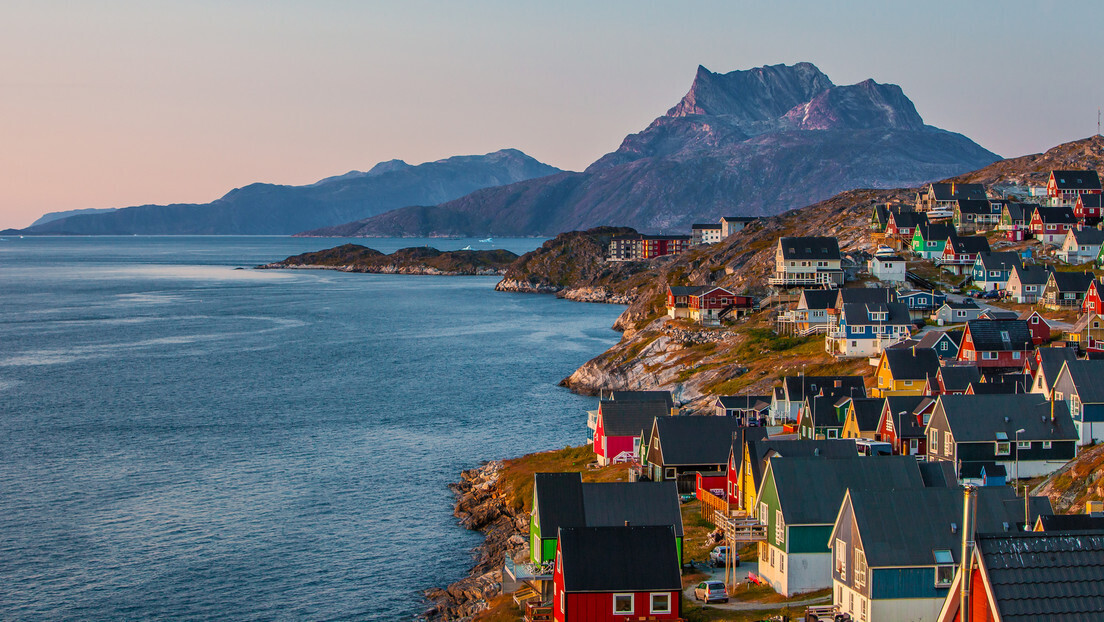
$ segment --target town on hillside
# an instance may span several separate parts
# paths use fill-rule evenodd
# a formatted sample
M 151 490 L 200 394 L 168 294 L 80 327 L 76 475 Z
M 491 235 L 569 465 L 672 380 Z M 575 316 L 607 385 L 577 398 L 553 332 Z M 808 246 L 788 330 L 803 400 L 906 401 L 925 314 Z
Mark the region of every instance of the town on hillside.
M 844 254 L 836 237 L 784 235 L 775 241 L 773 270 L 765 283 L 740 291 L 706 283 L 670 282 L 666 292 L 666 322 L 696 330 L 739 330 L 755 317 L 770 327 L 771 339 L 800 339 L 857 373 L 784 374 L 770 390 L 711 395 L 689 407 L 670 390 L 602 390 L 584 429 L 592 462 L 583 472 L 538 472 L 533 475 L 527 545 L 504 558 L 501 585 L 528 621 L 750 619 L 740 612 L 767 611 L 770 619 L 909 621 L 1104 619 L 1104 508 L 1100 482 L 1088 483 L 1090 495 L 1058 504 L 1043 488 L 1050 478 L 1095 478 L 1099 473 L 1069 470 L 1080 459 L 1104 459 L 1104 264 L 1100 177 L 1092 170 L 1054 170 L 1046 187 L 987 187 L 966 183 L 933 183 L 917 192 L 914 203 L 876 204 L 870 213 L 870 250 Z M 725 217 L 716 225 L 694 225 L 691 236 L 618 235 L 609 243 L 608 261 L 647 261 L 722 241 L 755 220 Z M 588 474 L 621 468 L 627 481 L 595 481 Z

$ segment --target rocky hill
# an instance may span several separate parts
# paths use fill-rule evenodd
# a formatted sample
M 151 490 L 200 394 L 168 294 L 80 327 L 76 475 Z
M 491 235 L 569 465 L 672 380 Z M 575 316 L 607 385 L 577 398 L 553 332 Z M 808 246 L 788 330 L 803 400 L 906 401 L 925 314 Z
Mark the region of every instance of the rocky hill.
M 249 235 L 259 234 L 282 235 L 344 223 L 410 205 L 432 205 L 458 198 L 478 189 L 517 182 L 561 172 L 557 168 L 545 165 L 517 150 L 506 149 L 481 156 L 459 156 L 414 166 L 398 160 L 382 162 L 366 172 L 354 171 L 304 186 L 292 186 L 258 183 L 233 190 L 221 198 L 207 204 L 143 205 L 97 214 L 75 214 L 30 226 L 24 233 L 97 235 L 104 234 L 182 235 L 187 234 Z
M 1076 170 L 1093 169 L 1104 173 L 1104 136 L 1096 135 L 1087 138 L 1062 144 L 1048 150 L 1044 153 L 1028 155 L 999 161 L 978 170 L 946 180 L 966 183 L 980 183 L 989 186 L 998 184 L 1017 185 L 1046 185 L 1051 170 Z
M 640 133 L 627 136 L 617 150 L 599 159 L 582 173 L 563 173 L 536 180 L 482 190 L 439 206 L 404 208 L 352 224 L 342 234 L 367 236 L 426 235 L 547 235 L 616 223 L 644 231 L 687 230 L 693 222 L 711 222 L 724 215 L 772 215 L 820 201 L 849 189 L 908 187 L 983 167 L 999 158 L 963 136 L 926 125 L 900 87 L 868 81 L 839 87 L 811 63 L 800 63 L 719 74 L 700 67 L 690 89 L 680 102 Z
M 325 250 L 306 253 L 288 258 L 283 261 L 257 266 L 261 269 L 330 269 L 349 272 L 462 276 L 467 275 L 503 275 L 508 267 L 518 259 L 518 255 L 503 249 L 466 251 L 442 251 L 427 247 L 416 247 L 401 249 L 390 254 L 385 254 L 377 250 L 354 244 L 348 244 Z

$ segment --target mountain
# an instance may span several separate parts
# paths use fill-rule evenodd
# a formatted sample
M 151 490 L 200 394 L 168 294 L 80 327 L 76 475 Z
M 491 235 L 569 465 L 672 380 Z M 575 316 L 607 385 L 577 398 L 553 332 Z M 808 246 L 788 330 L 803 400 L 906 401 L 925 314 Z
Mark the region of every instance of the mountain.
M 852 188 L 889 188 L 916 185 L 984 167 L 999 158 L 964 136 L 927 125 L 899 86 L 868 81 L 839 87 L 811 63 L 777 65 L 721 74 L 699 67 L 690 90 L 683 99 L 643 131 L 627 136 L 617 150 L 602 157 L 581 173 L 564 173 L 481 191 L 440 205 L 404 208 L 327 231 L 360 236 L 431 235 L 547 235 L 604 225 L 626 225 L 645 232 L 687 231 L 693 222 L 713 222 L 726 215 L 770 215 L 811 204 Z
M 84 209 L 78 209 L 46 213 L 33 222 L 31 226 L 33 226 L 77 215 L 96 214 L 101 214 L 115 211 L 115 208 L 86 208 Z
M 481 188 L 511 183 L 561 172 L 514 149 L 506 149 L 481 156 L 459 156 L 413 166 L 399 160 L 382 162 L 366 172 L 353 171 L 304 186 L 291 186 L 257 183 L 231 191 L 218 200 L 205 204 L 148 205 L 124 208 L 101 214 L 74 215 L 30 226 L 25 232 L 44 234 L 143 234 L 155 235 L 216 234 L 222 235 L 289 234 L 363 218 L 412 204 L 435 204 L 458 198 Z

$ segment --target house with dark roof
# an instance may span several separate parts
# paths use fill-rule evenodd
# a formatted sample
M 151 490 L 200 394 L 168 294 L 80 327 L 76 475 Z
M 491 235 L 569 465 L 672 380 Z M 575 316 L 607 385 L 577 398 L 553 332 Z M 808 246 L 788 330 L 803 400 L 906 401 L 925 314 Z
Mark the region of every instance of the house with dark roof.
M 667 312 L 669 317 L 677 319 L 683 318 L 704 324 L 715 325 L 724 317 L 750 310 L 753 302 L 751 297 L 738 295 L 725 288 L 713 286 L 669 286 L 667 297 Z
M 875 374 L 875 386 L 871 393 L 876 397 L 886 397 L 892 395 L 921 395 L 929 377 L 933 377 L 940 368 L 940 358 L 934 349 L 915 346 L 911 348 L 888 348 L 882 352 Z
M 996 320 L 1003 320 L 1007 319 L 1011 320 L 1020 319 L 1020 314 L 1014 311 L 1008 310 L 998 309 L 994 307 L 987 307 L 978 317 L 979 319 Z
M 1072 207 L 1042 207 L 1034 210 L 1029 226 L 1029 230 L 1033 237 L 1039 240 L 1045 245 L 1057 246 L 1061 245 L 1067 232 L 1079 224 L 1073 212 Z
M 1020 267 L 1015 267 L 1010 275 L 1007 287 L 1007 291 L 1013 302 L 1024 304 L 1035 304 L 1041 297 L 1049 275 L 1054 270 L 1050 266 L 1042 265 L 1027 265 Z
M 1060 532 L 979 534 L 976 538 L 968 574 L 970 590 L 969 608 L 971 621 L 990 620 L 1005 622 L 1069 622 L 1104 619 L 1104 531 L 1086 532 Z M 961 584 L 964 575 L 961 567 L 950 586 L 947 598 L 937 617 L 937 622 L 956 622 L 961 620 Z
M 775 393 L 771 408 L 770 415 L 772 426 L 790 422 L 796 422 L 801 408 L 806 398 L 811 395 L 818 395 L 866 397 L 865 379 L 861 376 L 811 376 L 800 375 L 783 377 L 781 389 Z
M 759 217 L 725 216 L 718 221 L 721 227 L 721 236 L 722 240 L 742 230 L 747 226 L 755 221 L 759 220 Z
M 720 473 L 725 470 L 734 433 L 743 427 L 739 419 L 732 417 L 698 416 L 656 418 L 651 427 L 647 440 L 646 462 L 643 466 L 653 481 L 674 481 L 678 483 L 680 493 L 694 493 L 696 473 Z
M 884 233 L 887 225 L 890 213 L 896 207 L 886 203 L 879 203 L 874 205 L 870 221 L 870 228 L 873 233 Z
M 915 457 L 900 456 L 832 458 L 776 456 L 770 459 L 757 499 L 756 516 L 766 528 L 766 540 L 759 543 L 759 560 L 758 573 L 779 593 L 789 598 L 795 593 L 826 588 L 832 585 L 831 554 L 828 543 L 841 504 L 848 488 L 922 488 L 925 484 Z
M 920 336 L 917 345 L 918 348 L 930 348 L 935 351 L 940 360 L 952 360 L 956 359 L 963 331 L 956 329 L 954 330 L 930 330 Z
M 833 604 L 854 620 L 931 620 L 937 616 L 947 595 L 961 557 L 962 524 L 964 495 L 959 487 L 888 489 L 850 488 L 845 496 L 830 536 L 832 558 Z M 984 533 L 1011 533 L 1024 519 L 1023 501 L 1008 487 L 978 488 L 975 506 L 977 531 Z M 1032 497 L 1032 516 L 1052 513 L 1047 497 Z
M 1090 286 L 1096 278 L 1093 272 L 1064 272 L 1054 271 L 1049 275 L 1041 297 L 1041 302 L 1046 308 L 1057 310 L 1070 307 L 1080 307 Z
M 1053 383 L 1053 400 L 1065 402 L 1068 408 L 1078 432 L 1079 444 L 1086 445 L 1104 440 L 1104 360 L 1066 360 Z
M 803 289 L 794 308 L 779 314 L 777 321 L 778 325 L 778 332 L 800 335 L 807 335 L 828 330 L 829 310 L 834 308 L 836 297 L 835 290 L 827 289 Z
M 869 259 L 867 263 L 867 268 L 870 275 L 882 282 L 891 283 L 906 283 L 907 263 L 905 258 L 899 255 L 878 255 Z
M 847 358 L 878 356 L 883 349 L 908 337 L 911 333 L 912 321 L 907 307 L 900 302 L 880 303 L 855 303 L 844 303 L 840 310 L 836 326 L 830 327 L 825 340 L 825 350 L 835 356 Z
M 885 236 L 899 242 L 895 246 L 899 247 L 902 242 L 906 248 L 910 245 L 916 226 L 920 223 L 927 223 L 927 216 L 923 213 L 912 211 L 898 211 L 896 212 L 891 212 L 888 216 L 885 229 Z
M 718 243 L 723 240 L 722 231 L 722 224 L 717 224 L 694 223 L 691 228 L 691 245 L 701 245 Z
M 670 526 L 673 542 L 681 559 L 683 528 L 678 495 L 674 482 L 621 482 L 583 483 L 580 472 L 568 473 L 534 473 L 533 500 L 530 523 L 530 557 L 535 564 L 554 560 L 558 530 L 567 527 L 598 527 L 619 526 L 627 523 L 640 526 Z
M 1068 361 L 1077 361 L 1076 349 L 1061 347 L 1036 348 L 1035 354 L 1026 361 L 1024 372 L 1031 375 L 1031 387 L 1030 392 L 1040 394 L 1049 399 L 1053 385 L 1064 364 Z
M 921 414 L 915 412 L 920 405 L 929 399 L 923 396 L 903 395 L 886 397 L 882 402 L 876 427 L 875 440 L 890 443 L 896 455 L 924 456 L 926 451 L 924 428 L 926 422 Z
M 967 323 L 958 354 L 958 361 L 970 363 L 984 369 L 1006 369 L 1013 371 L 1020 369 L 1034 349 L 1031 333 L 1026 322 L 1022 320 L 985 320 L 977 319 Z
M 928 440 L 928 460 L 933 461 L 948 461 L 959 466 L 959 477 L 970 463 L 998 463 L 1019 479 L 1048 475 L 1075 457 L 1078 434 L 1065 402 L 1052 403 L 1037 394 L 1016 394 L 939 396 L 926 429 Z
M 565 527 L 560 529 L 554 574 L 553 619 L 557 622 L 623 622 L 630 619 L 667 620 L 681 620 L 681 566 L 669 527 L 630 525 L 614 527 Z
M 1012 241 L 1022 241 L 1028 229 L 1033 211 L 1040 206 L 1034 203 L 1018 203 L 1010 202 L 1002 205 L 1001 219 L 998 228 L 1006 232 L 1006 237 Z
M 965 199 L 954 202 L 952 222 L 959 235 L 966 235 L 988 231 L 996 228 L 1000 224 L 1002 204 L 983 199 Z
M 1083 226 L 1095 226 L 1100 223 L 1104 214 L 1104 195 L 1098 194 L 1079 194 L 1078 198 L 1073 208 L 1075 216 Z
M 728 395 L 717 397 L 714 403 L 714 411 L 717 416 L 737 417 L 744 426 L 755 426 L 766 425 L 772 396 L 766 395 Z
M 651 429 L 654 418 L 670 416 L 671 411 L 665 402 L 655 401 L 600 401 L 597 413 L 596 425 L 593 438 L 593 447 L 599 464 L 604 466 L 612 463 L 635 462 L 640 461 L 640 440 L 644 431 Z
M 964 394 L 971 384 L 980 381 L 981 377 L 980 369 L 973 365 L 953 365 L 940 368 L 935 377 L 936 381 L 934 385 L 929 385 L 928 394 L 933 396 L 944 395 L 955 395 Z
M 1082 301 L 1081 313 L 1104 313 L 1104 282 L 1099 279 L 1095 279 L 1089 284 Z
M 948 182 L 941 183 L 931 183 L 917 195 L 917 211 L 925 212 L 936 211 L 951 211 L 957 202 L 963 200 L 987 200 L 987 194 L 983 184 Z
M 848 405 L 845 401 L 851 399 L 849 395 L 819 395 L 807 397 L 805 402 L 798 415 L 797 430 L 799 438 L 812 440 L 817 439 L 836 439 L 841 438 Z
M 1051 198 L 1053 205 L 1073 205 L 1081 194 L 1101 194 L 1101 181 L 1096 170 L 1053 170 L 1050 175 L 1047 186 L 1047 196 Z
M 769 285 L 785 287 L 803 286 L 836 287 L 842 285 L 844 281 L 841 256 L 837 239 L 833 237 L 780 237 L 776 246 L 774 275 L 768 278 Z
M 976 319 L 980 316 L 983 311 L 972 298 L 965 298 L 961 301 L 956 301 L 948 300 L 938 309 L 933 313 L 929 319 L 934 323 L 940 326 L 951 324 L 959 324 Z
M 971 272 L 972 281 L 978 288 L 987 291 L 1006 290 L 1008 280 L 1014 267 L 1022 265 L 1019 254 L 1009 251 L 1002 252 L 987 252 L 979 253 Z
M 926 319 L 932 311 L 939 308 L 946 300 L 946 294 L 928 290 L 899 290 L 897 294 L 898 301 L 906 305 L 910 311 L 910 316 L 913 320 Z
M 1095 261 L 1100 254 L 1101 246 L 1104 241 L 1104 231 L 1093 227 L 1088 227 L 1080 229 L 1074 228 L 1068 231 L 1056 255 L 1063 261 L 1069 264 L 1080 264 Z
M 936 265 L 957 275 L 962 275 L 970 272 L 980 253 L 985 252 L 991 252 L 987 237 L 981 236 L 962 236 L 954 235 L 948 237 L 942 254 L 934 259 Z
M 845 398 L 848 402 L 844 423 L 841 435 L 842 438 L 866 439 L 875 440 L 880 416 L 885 402 L 884 398 L 861 398 L 855 399 Z
M 1060 531 L 1099 531 L 1104 532 L 1104 514 L 1097 512 L 1093 514 L 1060 514 L 1040 515 L 1035 520 L 1033 531 L 1037 532 Z
M 768 435 L 765 428 L 741 428 L 733 435 L 725 471 L 725 498 L 729 510 L 740 510 L 744 503 L 741 496 L 742 489 L 740 472 L 747 457 L 746 453 L 750 444 L 768 440 Z
M 925 259 L 934 259 L 942 256 L 947 240 L 956 233 L 951 225 L 943 223 L 932 223 L 924 224 L 920 223 L 916 226 L 911 245 L 912 252 Z
M 729 480 L 729 489 L 734 499 L 735 508 L 749 515 L 754 515 L 756 498 L 769 462 L 774 456 L 837 458 L 848 458 L 858 456 L 856 442 L 852 439 L 816 440 L 764 438 L 760 439 L 746 438 L 742 455 L 742 462 L 735 474 L 731 467 L 734 461 L 730 461 Z
M 998 374 L 983 376 L 980 381 L 972 382 L 966 391 L 964 395 L 1007 394 L 1020 394 L 1029 393 L 1032 385 L 1031 375 L 1016 373 Z

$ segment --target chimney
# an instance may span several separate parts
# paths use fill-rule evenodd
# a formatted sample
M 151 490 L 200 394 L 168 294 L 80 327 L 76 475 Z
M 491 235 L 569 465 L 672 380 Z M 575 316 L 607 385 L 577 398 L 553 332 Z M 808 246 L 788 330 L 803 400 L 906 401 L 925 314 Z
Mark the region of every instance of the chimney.
M 974 546 L 974 533 L 975 527 L 974 522 L 976 502 L 976 486 L 968 484 L 964 486 L 963 520 L 960 577 L 960 622 L 970 622 L 970 586 L 972 574 L 972 553 Z
M 630 521 L 626 520 L 624 522 L 624 526 L 626 527 L 630 527 Z

